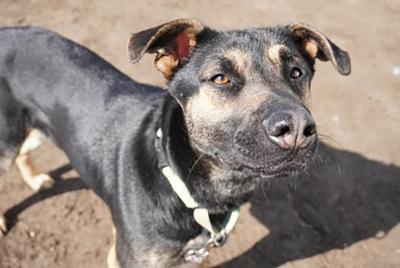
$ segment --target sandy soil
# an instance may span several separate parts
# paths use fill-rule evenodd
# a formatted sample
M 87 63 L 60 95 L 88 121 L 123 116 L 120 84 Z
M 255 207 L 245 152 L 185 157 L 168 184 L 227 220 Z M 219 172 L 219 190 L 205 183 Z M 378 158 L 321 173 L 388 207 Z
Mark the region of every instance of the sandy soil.
M 290 191 L 285 181 L 278 181 L 265 188 L 267 199 L 261 191 L 244 207 L 238 227 L 225 247 L 214 251 L 210 258 L 210 265 L 229 267 L 400 267 L 400 75 L 395 75 L 395 67 L 400 68 L 400 3 L 396 1 L 365 1 L 361 0 L 341 1 L 237 1 L 142 1 L 88 1 L 0 0 L 0 26 L 32 24 L 47 27 L 91 48 L 130 76 L 140 81 L 163 85 L 163 78 L 153 69 L 151 57 L 146 57 L 134 67 L 127 60 L 126 43 L 129 34 L 176 18 L 193 17 L 215 28 L 230 29 L 302 21 L 313 25 L 351 53 L 354 73 L 349 77 L 340 77 L 329 63 L 318 63 L 313 86 L 313 112 L 326 143 L 321 152 L 323 164 L 315 167 L 307 178 L 298 181 L 296 191 Z M 5 211 L 12 228 L 8 235 L 0 239 L 0 267 L 8 268 L 27 267 L 106 267 L 105 258 L 111 239 L 111 222 L 109 212 L 100 199 L 83 186 L 76 173 L 68 170 L 68 159 L 52 145 L 46 144 L 34 153 L 35 161 L 41 170 L 50 172 L 57 181 L 55 187 L 34 195 L 14 169 L 0 180 L 0 211 Z

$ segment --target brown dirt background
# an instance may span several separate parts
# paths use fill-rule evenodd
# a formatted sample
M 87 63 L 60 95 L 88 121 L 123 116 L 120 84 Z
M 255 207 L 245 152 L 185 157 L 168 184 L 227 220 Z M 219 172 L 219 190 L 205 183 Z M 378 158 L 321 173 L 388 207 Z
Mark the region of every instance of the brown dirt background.
M 349 51 L 352 57 L 353 72 L 350 77 L 340 77 L 329 63 L 319 63 L 313 84 L 312 109 L 321 132 L 329 136 L 323 138 L 330 146 L 322 147 L 323 165 L 313 168 L 308 177 L 297 182 L 297 189 L 292 195 L 284 182 L 277 182 L 264 189 L 268 198 L 264 197 L 261 190 L 244 208 L 238 227 L 225 247 L 214 251 L 209 265 L 231 267 L 400 267 L 400 76 L 394 76 L 393 68 L 400 65 L 400 1 L 379 1 L 350 0 L 328 1 L 262 1 L 174 1 L 135 1 L 121 0 L 109 1 L 79 0 L 61 1 L 29 0 L 0 0 L 0 26 L 21 25 L 38 25 L 52 29 L 90 48 L 136 80 L 163 85 L 162 77 L 153 69 L 151 57 L 147 56 L 139 63 L 133 66 L 128 63 L 126 46 L 128 34 L 177 18 L 195 18 L 217 29 L 230 29 L 281 24 L 298 21 L 309 23 L 322 31 L 339 45 Z M 82 185 L 74 172 L 63 173 L 62 166 L 68 162 L 64 155 L 52 145 L 46 144 L 34 153 L 35 161 L 41 170 L 50 171 L 57 180 L 56 187 L 34 195 L 14 169 L 0 180 L 0 209 L 14 225 L 8 235 L 0 239 L 0 268 L 31 267 L 106 267 L 106 255 L 111 239 L 111 222 L 109 212 L 100 199 Z

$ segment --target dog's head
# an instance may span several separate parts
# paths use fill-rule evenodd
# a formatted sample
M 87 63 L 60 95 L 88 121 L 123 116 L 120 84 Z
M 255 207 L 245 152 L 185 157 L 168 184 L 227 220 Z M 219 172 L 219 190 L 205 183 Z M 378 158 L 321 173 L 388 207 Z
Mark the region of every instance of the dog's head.
M 138 61 L 144 53 L 156 53 L 155 65 L 169 81 L 169 92 L 182 107 L 192 146 L 198 151 L 214 160 L 217 164 L 236 171 L 267 178 L 285 176 L 304 170 L 317 148 L 318 140 L 316 125 L 307 107 L 310 94 L 310 84 L 314 71 L 313 67 L 316 59 L 325 61 L 329 60 L 340 74 L 345 75 L 350 74 L 350 59 L 347 53 L 336 46 L 326 36 L 307 25 L 299 24 L 235 31 L 219 32 L 206 27 L 194 20 L 178 20 L 132 35 L 129 44 L 130 59 L 134 62 Z

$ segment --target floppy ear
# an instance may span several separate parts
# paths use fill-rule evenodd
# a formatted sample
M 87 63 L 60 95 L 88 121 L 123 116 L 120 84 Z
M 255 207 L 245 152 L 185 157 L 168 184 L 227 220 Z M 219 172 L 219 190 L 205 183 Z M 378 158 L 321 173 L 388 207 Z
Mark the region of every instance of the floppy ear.
M 187 60 L 189 59 L 196 44 L 198 34 L 203 31 L 204 27 L 202 24 L 194 20 L 184 19 L 179 19 L 135 34 L 131 34 L 128 47 L 130 59 L 133 64 L 140 60 L 145 53 L 156 53 L 155 64 L 156 68 L 163 73 L 163 74 L 167 79 L 171 79 L 174 73 L 179 66 Z
M 315 58 L 325 61 L 330 60 L 338 72 L 343 75 L 349 75 L 351 71 L 351 67 L 350 58 L 347 52 L 342 50 L 329 40 L 325 35 L 314 29 L 310 26 L 305 24 L 299 23 L 295 23 L 287 26 L 287 27 L 292 33 L 298 41 L 303 50 L 309 55 L 312 60 L 315 60 Z

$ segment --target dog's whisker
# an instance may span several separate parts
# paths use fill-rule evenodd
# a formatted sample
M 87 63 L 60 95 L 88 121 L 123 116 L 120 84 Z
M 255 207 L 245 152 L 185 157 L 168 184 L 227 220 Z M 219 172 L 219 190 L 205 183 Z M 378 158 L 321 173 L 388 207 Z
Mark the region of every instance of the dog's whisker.
M 200 153 L 199 157 L 198 157 L 192 166 L 189 170 L 189 172 L 186 178 L 186 180 L 189 179 L 189 178 L 198 162 L 199 162 L 202 156 L 204 156 L 204 154 Z
M 325 133 L 326 129 L 322 126 L 321 125 L 317 125 L 318 133 L 318 137 L 323 141 L 328 142 L 326 143 L 332 142 L 339 147 L 342 148 L 342 145 L 339 141 L 335 139 L 330 135 Z
M 268 194 L 265 190 L 265 186 L 267 186 L 268 189 L 270 186 L 270 180 L 267 180 L 261 184 L 261 188 L 262 194 L 266 201 L 270 201 L 271 200 L 269 195 Z
M 341 174 L 341 168 L 339 163 L 336 158 L 334 159 L 335 161 L 338 173 L 339 174 Z
M 321 133 L 318 134 L 318 135 L 321 141 L 323 141 L 329 144 L 330 143 L 332 142 L 340 148 L 342 148 L 342 144 L 337 140 L 328 135 Z

